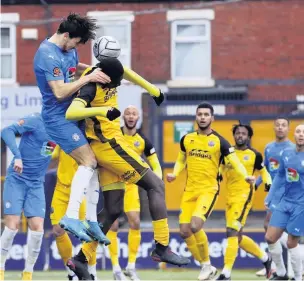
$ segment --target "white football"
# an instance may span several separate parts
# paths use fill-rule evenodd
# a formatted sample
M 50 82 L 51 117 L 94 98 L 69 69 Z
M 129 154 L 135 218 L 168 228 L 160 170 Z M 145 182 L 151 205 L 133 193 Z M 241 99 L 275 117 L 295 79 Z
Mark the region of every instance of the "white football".
M 102 36 L 97 39 L 94 44 L 93 48 L 93 52 L 96 59 L 100 61 L 103 58 L 108 57 L 112 57 L 116 58 L 119 57 L 121 50 L 120 44 L 119 44 L 118 40 L 111 36 Z

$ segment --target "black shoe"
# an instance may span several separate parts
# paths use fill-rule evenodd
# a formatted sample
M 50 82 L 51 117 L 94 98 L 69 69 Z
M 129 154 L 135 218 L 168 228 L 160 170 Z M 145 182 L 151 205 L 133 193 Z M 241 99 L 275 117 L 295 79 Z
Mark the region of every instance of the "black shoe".
M 174 253 L 167 247 L 167 249 L 161 254 L 157 253 L 157 249 L 154 249 L 151 254 L 152 259 L 157 262 L 163 262 L 179 266 L 186 265 L 190 263 L 190 261 L 189 259 L 178 255 Z
M 90 280 L 95 280 L 95 276 L 92 274 L 90 274 L 91 278 Z
M 268 260 L 265 262 L 263 264 L 265 268 L 266 272 L 266 278 L 269 279 L 271 277 L 272 273 L 271 265 L 272 263 L 272 259 L 270 255 L 268 255 Z
M 72 258 L 68 260 L 66 266 L 75 273 L 79 280 L 91 280 L 91 277 L 88 271 L 88 268 L 87 263 L 83 263 L 79 261 L 74 258 Z
M 68 280 L 73 280 L 73 278 L 75 275 L 74 276 L 68 275 Z
M 217 278 L 216 280 L 231 280 L 231 277 L 227 277 L 223 274 L 220 274 Z
M 285 276 L 278 276 L 275 272 L 273 275 L 269 280 L 289 280 L 289 278 L 286 273 Z

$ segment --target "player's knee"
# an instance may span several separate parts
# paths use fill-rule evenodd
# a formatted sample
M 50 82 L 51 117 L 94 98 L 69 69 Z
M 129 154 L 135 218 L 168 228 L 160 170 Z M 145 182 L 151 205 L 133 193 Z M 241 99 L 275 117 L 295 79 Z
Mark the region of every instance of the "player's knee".
M 180 236 L 184 239 L 188 238 L 189 237 L 193 234 L 190 227 L 191 226 L 185 225 L 181 226 L 180 227 Z
M 278 239 L 277 239 L 275 235 L 274 235 L 268 231 L 267 231 L 265 235 L 265 239 L 268 244 L 272 244 L 276 243 Z
M 290 249 L 295 248 L 298 244 L 298 239 L 293 239 L 289 237 L 287 241 L 287 248 Z
M 41 232 L 45 229 L 43 228 L 44 220 L 44 219 L 39 217 L 35 217 L 28 219 L 28 223 L 29 227 L 32 231 L 36 231 Z
M 58 225 L 54 225 L 52 230 L 55 237 L 57 237 L 61 236 L 65 234 L 65 230 Z
M 192 233 L 195 233 L 201 230 L 203 226 L 204 222 L 203 220 L 199 219 L 192 219 L 190 225 Z
M 140 220 L 139 216 L 135 217 L 134 215 L 131 220 L 130 218 L 129 220 L 129 224 L 130 228 L 136 230 L 140 229 Z
M 231 228 L 227 228 L 226 230 L 226 234 L 228 238 L 231 237 L 238 237 L 240 240 L 239 234 L 238 236 L 239 232 L 236 230 Z
M 111 222 L 115 222 L 119 216 L 123 213 L 123 208 L 119 206 L 115 206 L 111 207 L 108 211 L 108 217 L 110 221 Z
M 11 230 L 15 231 L 19 229 L 19 226 L 20 220 L 16 219 L 17 220 L 6 220 L 5 222 L 5 226 Z

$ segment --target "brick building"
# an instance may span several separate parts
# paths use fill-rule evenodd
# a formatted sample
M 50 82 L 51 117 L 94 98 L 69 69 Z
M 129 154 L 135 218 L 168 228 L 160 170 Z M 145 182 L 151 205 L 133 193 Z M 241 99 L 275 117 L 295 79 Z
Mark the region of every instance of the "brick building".
M 96 17 L 100 25 L 99 34 L 111 34 L 120 40 L 122 47 L 122 61 L 154 83 L 166 84 L 172 87 L 211 87 L 215 85 L 233 86 L 238 85 L 248 85 L 248 99 L 294 99 L 296 95 L 304 92 L 304 58 L 302 49 L 304 18 L 304 0 L 260 1 L 227 1 L 211 3 L 205 3 L 194 1 L 119 1 L 122 3 L 98 3 L 99 1 L 56 0 L 50 1 L 47 7 L 34 0 L 21 1 L 15 0 L 2 1 L 1 27 L 2 85 L 36 85 L 32 66 L 32 60 L 36 50 L 43 39 L 54 32 L 58 24 L 56 20 L 66 16 L 71 11 Z M 81 47 L 79 51 L 81 62 L 93 63 L 91 44 Z

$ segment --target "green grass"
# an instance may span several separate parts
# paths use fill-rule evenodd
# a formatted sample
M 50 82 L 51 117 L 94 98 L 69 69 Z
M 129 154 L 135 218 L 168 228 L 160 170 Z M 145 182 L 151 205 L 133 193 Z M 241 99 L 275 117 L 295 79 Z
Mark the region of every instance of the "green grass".
M 164 270 L 138 270 L 138 274 L 141 280 L 197 280 L 199 270 L 179 269 L 166 269 Z M 62 271 L 48 271 L 44 272 L 42 271 L 34 272 L 33 280 L 67 280 L 66 276 L 66 272 Z M 264 281 L 264 278 L 259 278 L 255 276 L 255 270 L 236 270 L 232 272 L 232 276 L 233 280 L 257 280 Z M 5 280 L 21 280 L 21 273 L 13 271 L 6 271 L 5 274 Z M 98 276 L 99 280 L 113 280 L 112 273 L 111 271 L 99 271 Z

